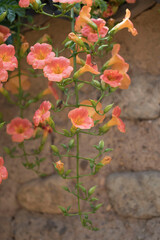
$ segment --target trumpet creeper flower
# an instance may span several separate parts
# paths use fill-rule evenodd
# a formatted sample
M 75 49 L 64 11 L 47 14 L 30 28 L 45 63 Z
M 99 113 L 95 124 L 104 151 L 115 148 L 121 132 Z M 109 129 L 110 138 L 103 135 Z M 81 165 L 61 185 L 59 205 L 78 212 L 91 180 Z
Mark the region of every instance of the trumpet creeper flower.
M 107 127 L 111 127 L 117 125 L 118 128 L 120 132 L 126 133 L 125 132 L 125 125 L 124 123 L 119 117 L 121 113 L 121 108 L 118 106 L 116 106 L 113 110 L 112 115 L 112 119 L 107 123 Z
M 102 76 L 100 77 L 102 81 L 106 83 L 112 87 L 115 87 L 113 88 L 120 86 L 121 84 L 121 80 L 123 79 L 123 75 L 116 70 L 105 70 L 103 74 L 104 75 L 100 75 Z
M 15 50 L 13 45 L 9 45 L 3 44 L 1 45 L 0 46 L 0 61 L 2 61 L 3 65 L 3 69 L 7 70 L 12 71 L 16 68 L 17 68 L 18 64 L 17 58 L 13 55 L 15 55 Z
M 43 69 L 47 63 L 51 62 L 54 57 L 55 57 L 55 53 L 53 52 L 52 51 L 52 46 L 49 44 L 45 43 L 39 44 L 41 43 L 37 43 L 29 49 L 31 49 L 31 52 L 28 54 L 27 59 L 28 64 L 33 66 L 32 67 L 35 69 Z
M 7 123 L 7 134 L 12 135 L 12 141 L 15 142 L 23 142 L 25 138 L 26 139 L 30 139 L 32 136 L 34 131 L 32 127 L 32 123 L 27 119 L 23 119 L 19 117 L 14 118 L 8 125 Z
M 10 31 L 10 29 L 9 28 L 2 25 L 0 25 L 0 44 L 4 43 L 8 38 L 11 34 Z
M 51 103 L 49 101 L 46 101 L 42 102 L 42 103 L 39 108 L 35 113 L 33 119 L 34 125 L 37 127 L 40 123 L 44 123 L 45 121 L 49 119 L 50 115 L 50 111 L 49 111 L 51 108 Z
M 0 159 L 0 185 L 3 179 L 4 180 L 8 178 L 8 172 L 6 168 L 7 167 L 2 166 L 4 165 L 4 160 L 1 156 Z
M 81 108 L 77 108 L 70 111 L 68 115 L 69 119 L 71 119 L 71 121 L 74 127 L 82 129 L 89 129 L 94 126 L 94 122 L 92 118 L 90 117 L 89 116 L 88 110 L 86 108 L 80 107 Z

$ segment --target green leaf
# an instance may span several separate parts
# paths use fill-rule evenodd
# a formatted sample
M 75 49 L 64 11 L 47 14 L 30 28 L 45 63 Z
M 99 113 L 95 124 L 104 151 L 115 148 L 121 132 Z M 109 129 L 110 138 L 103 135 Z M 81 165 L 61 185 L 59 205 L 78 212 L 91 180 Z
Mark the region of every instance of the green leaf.
M 1 122 L 3 123 L 0 123 L 0 128 L 2 128 L 4 126 L 5 122 Z
M 76 140 L 72 139 L 69 141 L 69 147 L 70 149 L 74 147 L 74 143 L 75 141 Z
M 64 214 L 68 212 L 67 211 L 63 206 L 58 206 L 59 208 Z
M 102 203 L 99 204 L 94 207 L 94 211 L 96 211 L 104 204 Z
M 69 175 L 71 171 L 69 168 L 65 173 L 65 177 Z
M 70 192 L 69 188 L 65 186 L 62 186 L 62 187 L 65 191 Z
M 64 144 L 61 144 L 61 145 L 65 150 L 69 148 Z
M 9 8 L 7 11 L 7 19 L 12 23 L 15 19 L 16 15 L 15 11 Z

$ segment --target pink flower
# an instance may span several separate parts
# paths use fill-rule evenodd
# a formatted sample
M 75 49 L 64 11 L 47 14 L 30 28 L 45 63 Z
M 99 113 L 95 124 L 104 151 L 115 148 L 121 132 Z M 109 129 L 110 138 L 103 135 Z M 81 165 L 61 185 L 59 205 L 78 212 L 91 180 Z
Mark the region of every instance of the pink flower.
M 50 116 L 50 112 L 49 111 L 51 107 L 51 103 L 49 101 L 46 101 L 42 102 L 42 103 L 39 108 L 35 113 L 33 119 L 34 125 L 37 126 L 41 123 L 43 123 L 47 120 L 48 120 Z
M 10 45 L 3 44 L 1 45 L 0 46 L 0 60 L 2 60 L 3 64 L 3 69 L 7 70 L 12 71 L 16 68 L 17 68 L 18 64 L 16 57 L 13 55 L 15 55 L 15 51 L 14 46 Z
M 107 123 L 107 127 L 109 127 L 117 125 L 118 129 L 120 130 L 118 131 L 125 133 L 125 125 L 124 123 L 119 117 L 121 113 L 121 108 L 118 106 L 116 106 L 113 110 L 112 115 L 112 119 Z
M 108 84 L 112 87 L 117 87 L 121 85 L 121 80 L 123 79 L 123 75 L 116 70 L 105 70 L 103 74 L 103 76 L 102 74 L 100 78 L 103 79 L 101 80 Z
M 51 62 L 54 57 L 55 57 L 55 53 L 53 52 L 52 51 L 52 46 L 46 43 L 41 43 L 43 44 L 37 43 L 29 49 L 31 49 L 31 52 L 28 54 L 27 59 L 28 64 L 33 65 L 31 66 L 35 69 L 43 69 L 47 63 Z
M 12 141 L 15 142 L 22 142 L 25 140 L 23 139 L 28 139 L 32 137 L 34 131 L 32 127 L 32 124 L 28 119 L 24 119 L 18 117 L 14 118 L 8 125 L 7 123 L 7 133 L 10 135 L 12 135 Z
M 70 66 L 70 60 L 64 57 L 54 57 L 51 62 L 46 65 L 43 70 L 44 72 L 44 76 L 48 78 L 49 82 L 50 81 L 60 82 L 63 78 L 68 78 L 73 70 L 73 67 Z
M 91 27 L 87 24 L 84 25 L 81 31 L 82 35 L 85 37 L 87 37 L 87 40 L 91 42 L 96 42 L 98 39 L 98 35 L 103 38 L 104 37 L 105 37 L 108 32 L 108 27 L 105 26 L 106 23 L 105 20 L 104 20 L 100 18 L 96 19 L 92 18 L 91 20 L 97 25 L 98 32 Z
M 94 126 L 94 122 L 92 118 L 90 117 L 89 116 L 88 110 L 85 108 L 81 107 L 70 111 L 68 115 L 68 116 L 71 120 L 72 124 L 77 128 L 84 129 L 89 129 Z
M 20 0 L 19 2 L 19 6 L 23 8 L 29 7 L 30 1 L 31 0 Z
M 54 2 L 66 3 L 71 4 L 78 3 L 82 1 L 83 0 L 51 0 Z
M 9 28 L 2 25 L 0 25 L 0 44 L 4 43 L 8 38 L 11 34 L 10 31 L 10 29 Z
M 132 4 L 136 2 L 136 0 L 126 0 L 127 3 L 131 3 Z
M 1 156 L 0 159 L 0 185 L 3 179 L 4 180 L 8 178 L 8 173 L 6 167 L 2 166 L 4 165 L 4 160 Z
M 4 69 L 3 68 L 3 63 L 1 59 L 0 60 L 0 84 L 2 82 L 6 82 L 8 78 L 8 72 Z

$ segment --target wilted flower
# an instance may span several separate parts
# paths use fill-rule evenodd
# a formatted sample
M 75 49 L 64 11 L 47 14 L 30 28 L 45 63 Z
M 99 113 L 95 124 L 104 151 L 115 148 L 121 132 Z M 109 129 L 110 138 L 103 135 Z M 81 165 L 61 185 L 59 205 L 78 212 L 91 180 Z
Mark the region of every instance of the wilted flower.
M 74 67 L 70 66 L 70 62 L 69 59 L 66 58 L 61 56 L 62 57 L 54 57 L 51 62 L 46 65 L 43 70 L 44 72 L 44 76 L 48 78 L 49 82 L 50 81 L 60 82 L 63 78 L 68 78 L 73 70 L 73 68 Z
M 12 71 L 16 68 L 17 68 L 18 64 L 17 58 L 13 55 L 15 55 L 15 50 L 13 45 L 9 45 L 3 44 L 1 45 L 0 46 L 0 61 L 2 61 L 3 65 L 3 69 L 7 70 Z
M 8 178 L 8 173 L 6 167 L 2 166 L 4 165 L 4 160 L 1 156 L 0 159 L 0 185 L 3 179 L 4 180 Z
M 11 34 L 10 31 L 10 29 L 9 28 L 2 25 L 0 25 L 0 44 L 4 43 L 8 38 Z
M 55 164 L 56 169 L 57 168 L 59 172 L 62 172 L 64 169 L 64 164 L 63 161 L 62 163 L 60 159 L 59 162 L 58 160 Z
M 31 66 L 35 69 L 43 69 L 47 63 L 51 62 L 54 57 L 55 57 L 55 53 L 53 52 L 52 51 L 52 46 L 46 43 L 41 43 L 43 44 L 37 43 L 29 49 L 31 49 L 31 52 L 28 54 L 27 59 L 28 64 L 33 65 Z
M 41 123 L 45 123 L 47 119 L 48 120 L 50 116 L 50 111 L 49 111 L 51 108 L 51 103 L 48 101 L 43 101 L 39 108 L 35 113 L 33 119 L 34 125 L 37 126 Z
M 90 117 L 89 116 L 88 110 L 85 108 L 82 107 L 74 109 L 69 112 L 68 116 L 71 120 L 72 123 L 74 127 L 82 129 L 89 129 L 94 126 L 94 122 L 92 118 Z
M 97 19 L 91 18 L 91 21 L 95 23 L 97 26 L 97 30 L 95 30 L 87 24 L 85 24 L 81 30 L 82 35 L 85 37 L 87 37 L 88 41 L 92 42 L 96 42 L 98 39 L 98 37 L 103 37 L 101 38 L 105 37 L 108 32 L 108 27 L 105 26 L 106 23 L 105 20 L 104 20 L 100 18 Z
M 32 136 L 34 131 L 32 127 L 32 123 L 27 119 L 23 119 L 19 117 L 14 118 L 8 125 L 7 123 L 7 133 L 10 135 L 12 135 L 12 141 L 15 142 L 23 142 L 25 138 L 26 139 L 30 139 Z

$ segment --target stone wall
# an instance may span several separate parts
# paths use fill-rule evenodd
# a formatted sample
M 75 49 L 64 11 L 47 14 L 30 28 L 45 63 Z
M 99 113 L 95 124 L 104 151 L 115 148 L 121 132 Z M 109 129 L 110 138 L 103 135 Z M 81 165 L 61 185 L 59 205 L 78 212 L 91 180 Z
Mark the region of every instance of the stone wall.
M 104 168 L 98 176 L 85 179 L 87 186 L 98 185 L 98 189 L 96 194 L 103 206 L 92 219 L 95 225 L 99 227 L 99 231 L 94 233 L 82 228 L 77 217 L 63 217 L 59 212 L 57 205 L 73 205 L 72 212 L 76 209 L 75 199 L 72 199 L 70 195 L 61 190 L 61 186 L 68 184 L 72 186 L 73 182 L 65 183 L 55 172 L 52 164 L 53 158 L 50 148 L 50 143 L 58 145 L 66 140 L 52 133 L 42 155 L 47 157 L 47 161 L 42 164 L 42 171 L 48 172 L 49 176 L 44 179 L 39 179 L 36 174 L 25 169 L 21 163 L 21 159 L 11 159 L 4 153 L 3 146 L 9 146 L 13 145 L 9 136 L 5 136 L 5 129 L 1 129 L 0 148 L 1 155 L 4 155 L 6 166 L 9 172 L 9 178 L 0 185 L 0 240 L 78 240 L 82 239 L 119 240 L 160 240 L 160 234 L 160 133 L 160 59 L 159 55 L 160 51 L 160 3 L 132 20 L 139 33 L 135 38 L 125 30 L 120 32 L 115 36 L 115 41 L 121 44 L 121 48 L 120 53 L 130 65 L 129 75 L 133 81 L 128 91 L 119 91 L 104 102 L 104 105 L 114 102 L 122 108 L 122 116 L 127 128 L 126 134 L 122 134 L 115 128 L 110 131 L 104 136 L 105 146 L 114 148 L 114 151 L 110 154 L 113 160 L 110 165 Z M 53 41 L 55 48 L 58 47 L 65 37 L 70 31 L 70 22 L 63 19 L 50 20 L 41 16 L 36 18 L 37 23 L 40 24 L 49 21 L 50 26 L 47 31 L 50 35 Z M 90 156 L 94 155 L 92 145 L 97 144 L 100 138 L 91 138 L 86 135 L 80 138 L 82 144 L 81 150 L 84 155 Z M 5 121 L 9 121 L 17 115 L 17 109 L 12 107 L 1 95 L 0 104 L 1 112 L 3 112 Z M 38 92 L 47 86 L 47 79 L 43 78 L 37 79 L 31 79 L 31 94 Z M 67 120 L 67 112 L 55 117 L 55 121 L 59 127 L 71 128 L 70 121 Z M 30 31 L 25 33 L 26 38 L 32 46 L 46 31 L 34 32 Z M 82 88 L 80 98 L 85 100 L 89 92 L 91 98 L 95 98 L 95 93 L 89 88 Z M 26 114 L 28 118 L 32 119 L 33 114 L 39 104 L 34 105 Z M 74 168 L 75 164 L 73 159 L 68 159 L 65 163 L 66 167 L 70 167 Z M 82 161 L 80 169 L 87 173 L 88 165 Z M 24 69 L 28 67 L 26 63 L 22 64 Z M 48 99 L 54 103 L 54 99 L 50 96 Z M 29 150 L 34 147 L 28 145 Z M 100 64 L 106 60 L 101 59 Z

